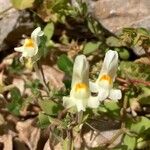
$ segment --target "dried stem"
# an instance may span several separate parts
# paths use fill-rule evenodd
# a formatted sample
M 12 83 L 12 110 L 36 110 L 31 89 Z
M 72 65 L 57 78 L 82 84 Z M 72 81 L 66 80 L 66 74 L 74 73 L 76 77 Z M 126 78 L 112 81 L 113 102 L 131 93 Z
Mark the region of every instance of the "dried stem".
M 147 86 L 150 86 L 150 82 L 142 80 L 134 79 L 129 79 L 127 80 L 123 78 L 117 77 L 116 80 L 118 80 L 120 82 L 128 84 L 134 83 L 132 84 L 143 84 Z

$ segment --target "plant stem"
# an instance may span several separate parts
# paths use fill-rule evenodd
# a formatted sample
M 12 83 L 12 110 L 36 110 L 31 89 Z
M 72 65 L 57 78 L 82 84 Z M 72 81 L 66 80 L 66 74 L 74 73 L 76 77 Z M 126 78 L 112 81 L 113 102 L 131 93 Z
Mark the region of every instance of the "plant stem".
M 78 112 L 77 116 L 77 120 L 78 124 L 81 124 L 82 123 L 83 115 L 83 111 L 79 111 L 81 112 Z
M 3 88 L 2 92 L 8 91 L 14 88 L 16 86 L 12 84 L 9 85 L 4 87 Z
M 142 80 L 134 79 L 129 79 L 127 80 L 123 78 L 117 77 L 116 80 L 118 80 L 120 82 L 128 84 L 132 83 L 135 84 L 133 83 L 139 84 L 143 84 L 147 86 L 150 86 L 150 82 Z
M 44 75 L 42 68 L 40 70 L 38 65 L 36 61 L 33 66 L 34 66 L 34 69 L 36 73 L 42 84 L 47 92 L 48 96 L 50 92 L 50 91 L 46 83 Z

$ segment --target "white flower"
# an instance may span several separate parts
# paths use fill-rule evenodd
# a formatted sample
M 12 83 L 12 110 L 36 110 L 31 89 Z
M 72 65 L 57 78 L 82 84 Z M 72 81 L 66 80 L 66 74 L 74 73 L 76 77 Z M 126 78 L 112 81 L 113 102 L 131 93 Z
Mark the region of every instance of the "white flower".
M 87 61 L 85 56 L 84 55 L 80 55 L 76 57 L 73 69 L 73 73 L 71 89 L 70 96 L 68 97 L 63 97 L 63 104 L 66 108 L 70 108 L 71 107 L 76 106 L 78 112 L 82 110 L 83 111 L 85 111 L 86 107 L 88 106 L 92 108 L 97 108 L 99 106 L 99 102 L 97 98 L 98 97 L 92 97 L 90 92 L 89 85 L 89 66 L 88 61 Z
M 24 42 L 23 46 L 15 48 L 14 47 L 15 51 L 22 52 L 22 54 L 21 58 L 25 57 L 26 58 L 31 58 L 37 54 L 38 52 L 38 47 L 40 43 L 40 41 L 39 37 L 43 35 L 44 34 L 40 27 L 37 27 L 31 34 L 31 38 L 28 38 L 24 40 Z
M 102 68 L 98 77 L 98 78 L 95 83 L 91 82 L 90 83 L 90 88 L 91 92 L 98 93 L 99 102 L 100 101 L 102 101 L 106 99 L 107 98 L 109 98 L 113 100 L 117 100 L 121 99 L 122 95 L 121 90 L 117 89 L 113 89 L 113 83 L 115 79 L 117 70 L 118 68 L 118 53 L 115 51 L 109 50 L 106 54 L 104 60 L 102 67 Z

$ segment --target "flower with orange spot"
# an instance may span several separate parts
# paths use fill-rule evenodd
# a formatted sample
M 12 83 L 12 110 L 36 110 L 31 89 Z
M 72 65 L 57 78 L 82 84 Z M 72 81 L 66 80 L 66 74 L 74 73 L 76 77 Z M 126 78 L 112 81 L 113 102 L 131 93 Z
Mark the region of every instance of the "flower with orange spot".
M 44 34 L 40 27 L 37 27 L 31 34 L 31 38 L 28 38 L 24 40 L 23 46 L 19 47 L 17 47 L 16 46 L 15 51 L 21 52 L 22 54 L 21 59 L 21 61 L 23 57 L 27 58 L 31 58 L 37 54 L 38 52 L 38 47 L 40 43 L 40 36 L 42 36 Z
M 70 96 L 66 97 L 67 96 L 63 97 L 63 103 L 64 107 L 69 108 L 76 106 L 78 112 L 87 110 L 86 109 L 86 107 L 97 108 L 99 106 L 99 102 L 97 97 L 92 97 L 91 94 L 89 87 L 89 66 L 88 61 L 87 61 L 85 56 L 84 55 L 80 55 L 76 57 L 73 69 L 72 83 L 71 86 Z
M 108 98 L 112 99 L 113 100 L 117 100 L 121 99 L 122 95 L 121 91 L 118 89 L 113 89 L 113 83 L 115 80 L 116 74 L 118 67 L 118 53 L 115 51 L 109 50 L 106 54 L 104 60 L 101 71 L 100 72 L 99 76 L 95 83 L 91 82 L 90 83 L 90 88 L 92 92 L 97 93 L 98 93 L 98 97 L 100 101 L 102 101 Z

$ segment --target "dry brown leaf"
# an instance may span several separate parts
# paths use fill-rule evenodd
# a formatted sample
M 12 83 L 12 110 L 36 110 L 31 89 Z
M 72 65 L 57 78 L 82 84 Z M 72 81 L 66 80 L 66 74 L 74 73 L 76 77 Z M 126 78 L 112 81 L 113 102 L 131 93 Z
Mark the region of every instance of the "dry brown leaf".
M 30 150 L 36 150 L 37 148 L 38 142 L 40 138 L 40 136 L 41 130 L 33 126 L 32 124 L 34 120 L 32 119 L 27 120 L 22 122 L 17 122 L 16 128 L 19 133 L 18 132 L 18 137 L 24 142 L 26 143 Z
M 86 146 L 92 147 L 93 147 L 93 148 L 98 146 L 107 144 L 111 138 L 119 131 L 117 130 L 110 130 L 106 131 L 98 132 L 94 131 L 94 132 L 91 131 L 85 134 L 84 137 L 85 143 L 88 145 Z M 119 136 L 118 139 L 117 138 L 115 142 L 110 145 L 111 148 L 114 147 L 120 143 L 122 136 Z
M 63 81 L 62 83 L 64 77 L 64 73 L 53 67 L 47 66 L 48 65 L 43 65 L 43 69 L 45 77 L 47 84 L 49 81 L 50 85 L 50 86 L 54 87 L 53 88 L 58 90 L 62 88 L 63 87 L 64 87 Z
M 13 141 L 12 141 L 13 139 L 12 135 L 8 134 L 6 135 L 0 136 L 0 143 L 4 144 L 3 145 L 3 150 L 13 150 Z
M 13 85 L 15 85 L 20 91 L 22 95 L 25 89 L 25 83 L 23 79 L 19 78 L 14 78 L 13 81 Z
M 150 59 L 147 57 L 142 57 L 134 61 L 137 63 L 140 63 L 150 65 Z

